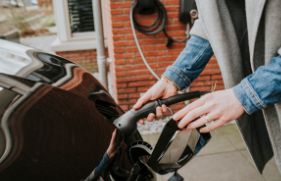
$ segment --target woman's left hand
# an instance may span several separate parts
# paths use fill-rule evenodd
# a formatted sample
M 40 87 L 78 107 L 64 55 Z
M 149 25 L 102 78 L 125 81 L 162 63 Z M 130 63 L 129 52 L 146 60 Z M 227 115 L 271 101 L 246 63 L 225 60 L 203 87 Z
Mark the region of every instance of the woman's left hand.
M 200 130 L 201 133 L 209 132 L 217 128 L 222 126 L 230 121 L 238 119 L 244 112 L 243 107 L 239 101 L 235 96 L 232 89 L 225 89 L 227 90 L 218 91 L 206 94 L 197 100 L 191 103 L 173 115 L 173 119 L 180 122 L 178 123 L 179 128 L 183 128 L 187 127 L 188 129 L 192 129 L 202 127 Z

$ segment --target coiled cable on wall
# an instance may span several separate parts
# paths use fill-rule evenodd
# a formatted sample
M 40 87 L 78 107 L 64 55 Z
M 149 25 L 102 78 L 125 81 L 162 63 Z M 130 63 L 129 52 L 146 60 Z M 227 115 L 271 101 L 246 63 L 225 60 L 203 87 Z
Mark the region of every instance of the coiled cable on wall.
M 166 38 L 167 38 L 167 42 L 166 47 L 171 48 L 174 42 L 182 43 L 186 43 L 187 38 L 180 40 L 173 38 L 168 34 L 166 30 L 167 19 L 167 12 L 163 4 L 158 0 L 147 0 L 145 3 L 145 0 L 133 0 L 132 5 L 130 11 L 130 22 L 134 40 L 136 44 L 139 53 L 140 53 L 142 60 L 146 67 L 154 77 L 158 80 L 161 78 L 157 75 L 157 74 L 151 67 L 148 63 L 146 58 L 145 57 L 139 42 L 136 32 L 136 30 L 144 34 L 150 35 L 154 35 L 158 33 L 163 32 Z M 152 14 L 156 12 L 157 13 L 157 17 L 155 21 L 150 25 L 148 26 L 140 24 L 137 20 L 136 14 L 140 13 L 143 14 Z
M 146 67 L 153 76 L 158 80 L 160 80 L 160 78 L 157 74 L 151 67 L 148 63 L 147 60 L 144 55 L 138 39 L 137 37 L 135 25 L 134 20 L 134 9 L 136 2 L 135 0 L 134 4 L 130 10 L 130 22 L 133 35 L 134 40 L 136 44 L 137 48 Z
M 187 38 L 180 40 L 174 38 L 169 35 L 166 29 L 167 20 L 168 20 L 167 12 L 164 5 L 158 0 L 149 0 L 150 2 L 148 3 L 144 1 L 146 0 L 134 0 L 131 9 L 131 14 L 130 12 L 131 19 L 134 25 L 134 28 L 143 34 L 152 35 L 159 34 L 157 33 L 163 32 L 167 40 L 166 47 L 171 48 L 174 42 L 182 43 L 186 43 Z M 155 21 L 150 25 L 144 25 L 140 24 L 137 20 L 138 18 L 135 16 L 138 14 L 155 14 L 153 13 L 157 13 L 157 17 Z M 146 8 L 144 8 L 145 4 L 150 4 L 148 5 L 151 6 L 145 9 Z

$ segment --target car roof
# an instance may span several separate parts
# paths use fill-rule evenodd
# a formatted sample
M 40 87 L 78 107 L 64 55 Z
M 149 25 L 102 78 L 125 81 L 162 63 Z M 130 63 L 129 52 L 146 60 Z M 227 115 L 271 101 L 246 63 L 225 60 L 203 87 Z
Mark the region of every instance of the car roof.
M 33 48 L 16 43 L 0 39 L 0 73 L 3 73 L 11 75 L 23 76 L 42 65 L 41 64 L 41 63 L 33 58 L 32 56 L 27 53 L 31 51 L 36 51 Z

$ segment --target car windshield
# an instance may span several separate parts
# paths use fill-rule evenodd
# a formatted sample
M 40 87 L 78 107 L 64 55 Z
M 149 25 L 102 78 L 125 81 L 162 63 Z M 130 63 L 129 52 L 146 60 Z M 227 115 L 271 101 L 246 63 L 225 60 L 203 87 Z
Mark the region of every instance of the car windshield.
M 19 55 L 13 53 L 5 49 L 1 48 L 0 49 L 0 73 L 10 74 L 11 75 L 15 75 L 21 70 L 25 67 L 32 63 L 32 60 L 28 59 L 25 58 Z

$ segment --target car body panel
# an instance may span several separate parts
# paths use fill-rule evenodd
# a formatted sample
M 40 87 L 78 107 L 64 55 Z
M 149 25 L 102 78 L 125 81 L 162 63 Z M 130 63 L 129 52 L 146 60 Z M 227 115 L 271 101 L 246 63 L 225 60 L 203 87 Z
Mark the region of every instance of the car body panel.
M 122 114 L 123 112 L 113 99 L 103 87 L 89 72 L 73 63 L 60 57 L 42 52 L 31 48 L 2 40 L 0 40 L 0 112 L 0 181 L 11 180 L 81 180 L 91 173 L 102 157 L 105 152 L 110 141 L 112 132 L 114 128 L 112 121 Z M 121 151 L 122 156 L 117 161 L 120 168 L 126 169 L 131 167 L 130 163 L 125 152 Z M 137 133 L 129 139 L 142 139 Z

